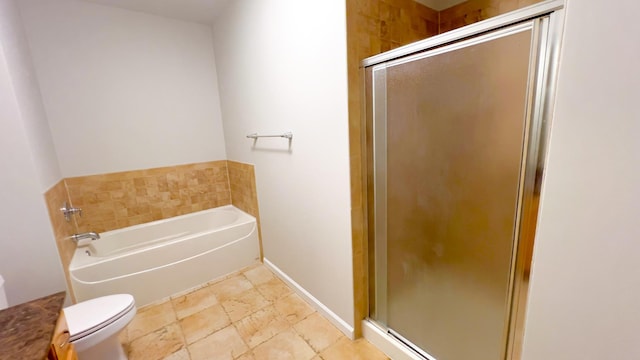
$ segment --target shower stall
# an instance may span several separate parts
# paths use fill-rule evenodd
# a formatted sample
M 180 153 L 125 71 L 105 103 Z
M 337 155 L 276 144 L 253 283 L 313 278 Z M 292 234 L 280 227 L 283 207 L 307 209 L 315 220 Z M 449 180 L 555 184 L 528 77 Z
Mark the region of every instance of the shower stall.
M 561 21 L 561 2 L 548 2 L 382 54 L 364 61 L 368 208 L 369 240 L 369 319 L 387 334 L 427 359 L 450 360 L 492 360 L 517 358 L 521 332 L 544 161 L 548 122 L 551 116 L 551 103 Z

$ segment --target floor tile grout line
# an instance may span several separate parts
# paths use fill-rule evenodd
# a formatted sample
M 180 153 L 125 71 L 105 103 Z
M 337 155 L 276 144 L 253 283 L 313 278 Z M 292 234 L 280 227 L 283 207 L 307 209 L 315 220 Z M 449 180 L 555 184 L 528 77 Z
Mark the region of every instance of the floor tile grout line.
M 231 322 L 231 326 L 235 326 L 234 327 L 238 335 L 246 346 L 248 350 L 244 353 L 239 355 L 238 357 L 243 355 L 247 353 L 247 352 L 251 353 L 252 356 L 254 356 L 253 350 L 245 338 L 241 335 L 240 330 L 237 325 L 237 323 L 264 308 L 265 307 L 262 308 L 257 310 L 234 322 L 234 321 Z M 251 290 L 255 290 L 256 291 L 260 294 L 254 284 L 245 276 L 244 276 L 247 281 L 252 285 L 251 289 L 246 290 L 245 292 L 247 292 Z M 227 315 L 228 317 L 228 313 L 226 310 L 223 305 L 223 309 Z M 244 275 L 244 271 L 242 274 Z M 262 294 L 260 295 L 264 297 Z
M 162 329 L 167 326 L 173 323 L 174 321 L 171 322 L 163 325 L 157 328 L 137 336 L 133 338 L 131 338 L 131 333 L 129 328 L 131 324 L 130 322 L 127 326 L 127 343 L 129 344 L 145 336 Z M 152 309 L 152 307 L 149 307 L 142 311 L 137 313 L 132 321 L 136 319 L 142 313 L 148 311 Z M 164 304 L 168 301 L 171 301 L 169 300 L 159 303 L 153 306 L 159 306 Z M 173 304 L 170 304 L 172 308 L 173 311 Z M 175 312 L 174 310 L 174 314 L 175 316 Z
M 178 317 L 177 311 L 173 302 L 173 298 L 169 300 L 173 314 L 176 320 L 175 321 L 180 331 L 180 334 L 182 338 L 184 346 L 183 346 L 187 351 L 187 353 L 189 357 L 189 359 L 191 359 L 191 355 L 189 351 L 186 337 L 179 318 Z M 169 355 L 169 356 L 181 350 L 183 348 L 180 348 L 175 352 Z
M 310 314 L 304 318 L 291 325 L 291 327 L 309 346 L 320 359 L 325 359 L 321 355 L 321 353 L 328 349 L 340 341 L 345 336 L 340 331 L 340 336 L 335 340 L 320 351 L 316 351 L 316 350 L 294 326 L 309 317 L 315 313 L 320 313 L 316 309 L 311 306 L 306 300 L 300 297 L 306 304 L 314 309 L 314 312 Z M 266 269 L 270 272 L 272 276 L 281 281 L 276 274 L 272 272 L 269 268 L 265 266 Z M 299 296 L 294 290 L 289 287 L 289 285 L 283 282 L 292 292 L 288 295 L 295 294 Z M 319 315 L 326 320 L 322 314 Z M 335 328 L 334 324 L 330 324 L 331 326 Z
M 252 348 L 251 348 L 247 342 L 248 347 L 253 350 L 254 349 L 261 345 L 270 340 L 277 335 L 292 328 L 292 325 L 287 322 L 286 319 L 283 319 L 283 320 L 288 326 L 287 328 L 273 335 L 257 344 Z M 277 311 L 274 306 L 274 310 L 275 310 L 277 314 L 279 312 Z M 259 310 L 264 310 L 264 308 Z M 254 314 L 258 312 L 257 310 Z
M 238 335 L 246 346 L 247 346 L 248 352 L 253 352 L 253 350 L 248 343 L 245 338 L 241 335 L 240 330 L 236 324 L 236 322 L 232 322 L 231 326 L 235 326 L 234 327 Z
M 294 324 L 293 323 L 292 327 L 297 334 L 306 342 L 315 353 L 322 359 L 321 354 L 323 352 L 331 347 L 340 341 L 345 335 L 340 332 L 340 334 L 337 338 L 337 339 L 332 342 L 325 347 L 324 349 L 320 350 L 316 350 L 311 344 L 294 326 L 315 314 L 318 314 L 322 319 L 326 321 L 326 320 L 318 311 L 314 311 L 313 313 L 300 320 Z M 328 323 L 334 328 L 336 327 L 332 324 Z M 335 329 L 339 331 L 337 328 Z
M 270 299 L 266 299 L 266 295 L 259 289 L 257 285 L 252 282 L 243 272 L 244 277 L 252 284 L 256 291 L 267 300 L 270 304 L 269 306 L 273 306 L 276 312 L 288 326 L 283 330 L 274 334 L 270 337 L 255 345 L 253 348 L 249 347 L 252 352 L 256 348 L 272 339 L 276 336 L 288 330 L 292 330 L 298 335 L 306 342 L 302 336 L 300 336 L 294 328 L 294 325 L 301 321 L 302 319 L 293 324 L 289 322 L 286 318 L 286 314 L 282 314 L 275 306 L 276 302 L 282 299 L 295 293 L 292 291 L 275 298 L 271 300 Z M 237 321 L 237 323 L 248 317 L 267 307 L 267 306 L 257 310 Z M 310 346 L 311 350 L 314 351 L 314 354 L 318 355 L 313 348 Z M 284 282 L 283 284 L 290 290 L 291 290 Z M 278 278 L 274 276 L 275 280 Z M 239 330 L 236 325 L 236 329 Z M 245 341 L 248 346 L 249 344 Z
M 177 326 L 181 343 L 181 347 L 170 354 L 165 354 L 164 358 L 174 355 L 184 349 L 187 357 L 191 359 L 190 347 L 202 340 L 213 335 L 217 332 L 232 326 L 247 350 L 240 354 L 235 354 L 234 360 L 244 356 L 251 357 L 256 357 L 255 349 L 279 335 L 289 331 L 296 336 L 302 339 L 304 344 L 314 353 L 313 358 L 324 359 L 321 353 L 334 346 L 344 338 L 342 334 L 317 351 L 311 343 L 313 336 L 307 339 L 299 328 L 298 324 L 318 314 L 321 319 L 325 318 L 303 298 L 299 297 L 304 304 L 310 307 L 311 312 L 301 317 L 297 314 L 303 314 L 308 310 L 300 308 L 300 311 L 287 312 L 287 302 L 277 307 L 275 306 L 288 297 L 299 296 L 291 287 L 280 279 L 261 263 L 257 263 L 218 279 L 206 283 L 178 296 L 173 295 L 167 298 L 173 319 L 170 323 L 148 333 L 139 336 L 134 339 L 130 339 L 131 332 L 127 332 L 126 337 L 127 353 L 132 349 L 128 346 L 133 342 L 151 333 L 173 325 Z M 287 325 L 281 330 L 273 332 L 269 337 L 252 347 L 249 344 L 250 336 L 245 338 L 241 334 L 239 324 L 244 320 L 261 311 L 265 311 L 268 307 L 272 307 L 276 317 L 267 323 L 266 329 L 276 318 Z M 207 334 L 188 344 L 186 333 L 181 320 L 211 308 L 219 304 L 227 325 L 219 329 L 211 331 L 208 327 Z M 209 305 L 181 319 L 178 318 L 178 310 L 173 300 L 206 288 L 203 298 L 213 297 L 215 304 Z M 212 289 L 215 285 L 237 277 L 251 285 L 237 294 L 228 295 L 226 300 L 220 301 L 218 293 Z M 246 304 L 248 312 L 241 318 L 234 321 L 231 320 L 230 311 L 232 307 L 227 308 L 223 304 L 230 300 L 236 300 L 241 304 Z M 254 283 L 246 273 L 262 267 L 265 272 L 264 276 L 259 272 L 253 277 L 258 283 Z M 264 301 L 262 307 L 254 307 L 254 300 L 259 295 Z M 144 310 L 151 310 L 153 306 L 147 306 Z M 287 315 L 296 315 L 290 320 Z M 267 281 L 262 281 L 265 277 L 269 277 Z M 164 303 L 154 304 L 158 307 Z M 240 300 L 243 296 L 247 297 L 241 301 Z
M 316 355 L 320 356 L 320 354 L 311 344 L 305 337 L 305 336 L 298 331 L 295 327 L 295 325 L 306 319 L 317 312 L 318 311 L 314 311 L 313 313 L 295 323 L 296 324 L 292 324 L 291 327 L 296 334 L 313 350 Z
M 188 341 L 185 334 L 185 343 L 187 348 L 201 340 L 206 338 L 216 333 L 217 332 L 227 328 L 233 324 L 230 317 L 228 313 L 222 304 L 223 303 L 218 297 L 211 287 L 216 284 L 232 278 L 239 275 L 241 273 L 237 272 L 231 275 L 225 276 L 218 281 L 214 282 L 207 283 L 198 290 L 209 288 L 209 292 L 210 296 L 214 297 L 215 303 L 204 308 L 194 313 L 184 317 L 182 319 L 178 319 L 179 323 L 182 320 L 195 315 L 216 306 L 220 306 L 221 309 L 228 322 L 228 324 L 219 329 L 214 330 L 199 338 L 190 343 Z M 182 328 L 182 324 L 180 324 L 181 329 L 184 335 L 184 330 Z M 177 309 L 176 311 L 176 318 L 177 316 Z

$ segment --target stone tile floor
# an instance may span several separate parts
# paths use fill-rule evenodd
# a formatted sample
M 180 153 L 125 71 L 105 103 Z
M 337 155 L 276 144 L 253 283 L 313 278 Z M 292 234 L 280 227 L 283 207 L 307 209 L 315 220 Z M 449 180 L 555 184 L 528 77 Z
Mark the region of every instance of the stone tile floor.
M 121 340 L 131 360 L 223 360 L 228 359 L 255 360 L 278 359 L 312 360 L 356 359 L 369 360 L 388 359 L 385 355 L 364 339 L 350 340 L 295 293 L 262 264 L 258 264 L 186 293 L 175 295 L 165 301 L 139 309 L 135 318 L 122 333 Z

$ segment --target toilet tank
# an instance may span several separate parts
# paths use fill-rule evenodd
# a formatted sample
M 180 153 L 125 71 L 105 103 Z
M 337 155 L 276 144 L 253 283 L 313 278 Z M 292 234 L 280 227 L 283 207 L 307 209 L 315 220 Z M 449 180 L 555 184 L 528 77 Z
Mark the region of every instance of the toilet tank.
M 0 310 L 4 309 L 8 307 L 8 302 L 7 302 L 5 290 L 4 285 L 4 280 L 0 274 Z

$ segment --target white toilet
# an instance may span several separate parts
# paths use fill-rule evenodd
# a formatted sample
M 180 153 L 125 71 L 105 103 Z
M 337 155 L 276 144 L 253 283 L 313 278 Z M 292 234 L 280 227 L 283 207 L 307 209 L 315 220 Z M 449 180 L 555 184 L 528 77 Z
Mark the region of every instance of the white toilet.
M 2 276 L 0 276 L 0 310 L 5 309 L 8 307 L 8 302 L 6 296 L 6 294 L 4 288 L 4 280 Z
M 70 340 L 73 344 L 78 354 L 78 360 L 126 360 L 127 358 L 119 339 L 119 334 L 134 317 L 136 313 L 135 301 L 132 295 L 126 294 L 104 296 L 89 300 L 64 308 L 64 312 L 71 337 Z
M 70 335 L 70 341 L 74 344 L 79 360 L 128 360 L 119 340 L 119 334 L 134 317 L 136 313 L 135 301 L 132 295 L 126 294 L 104 296 L 86 301 L 64 308 L 64 312 Z M 2 275 L 0 277 L 0 310 L 8 307 Z

